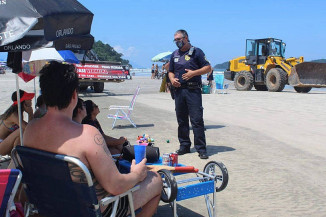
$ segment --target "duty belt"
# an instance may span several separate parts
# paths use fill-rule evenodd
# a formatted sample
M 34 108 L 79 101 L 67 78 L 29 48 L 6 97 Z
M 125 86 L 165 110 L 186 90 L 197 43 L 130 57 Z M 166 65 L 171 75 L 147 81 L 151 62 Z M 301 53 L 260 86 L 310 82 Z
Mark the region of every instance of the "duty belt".
M 181 84 L 180 88 L 187 89 L 185 88 L 190 89 L 194 89 L 201 88 L 202 84 L 201 86 L 201 83 L 197 82 L 189 82 Z

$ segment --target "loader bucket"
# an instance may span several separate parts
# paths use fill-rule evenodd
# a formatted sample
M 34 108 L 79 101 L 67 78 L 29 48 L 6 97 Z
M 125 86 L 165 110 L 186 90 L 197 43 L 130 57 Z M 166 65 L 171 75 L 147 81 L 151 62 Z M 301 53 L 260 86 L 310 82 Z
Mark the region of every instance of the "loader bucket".
M 326 87 L 326 63 L 304 62 L 303 62 L 292 67 L 291 72 L 288 78 L 288 81 L 290 85 L 300 87 Z

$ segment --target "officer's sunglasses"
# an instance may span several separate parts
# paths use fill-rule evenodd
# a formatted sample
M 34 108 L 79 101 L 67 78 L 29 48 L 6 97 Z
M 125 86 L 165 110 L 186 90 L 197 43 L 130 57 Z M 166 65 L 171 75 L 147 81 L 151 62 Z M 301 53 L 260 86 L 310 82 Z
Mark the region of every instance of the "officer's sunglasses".
M 175 42 L 180 41 L 185 37 L 180 37 L 182 38 L 176 38 L 172 41 Z

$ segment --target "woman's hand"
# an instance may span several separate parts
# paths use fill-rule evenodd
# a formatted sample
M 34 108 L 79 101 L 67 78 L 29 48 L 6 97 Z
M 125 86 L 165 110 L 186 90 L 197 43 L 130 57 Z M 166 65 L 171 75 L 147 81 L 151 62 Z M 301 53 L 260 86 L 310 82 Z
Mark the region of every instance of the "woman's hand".
M 28 106 L 27 104 L 24 104 L 24 111 L 28 113 L 29 115 L 32 114 L 33 114 L 33 110 L 32 106 Z
M 127 138 L 123 136 L 122 135 L 119 139 L 124 143 L 126 140 L 127 142 Z

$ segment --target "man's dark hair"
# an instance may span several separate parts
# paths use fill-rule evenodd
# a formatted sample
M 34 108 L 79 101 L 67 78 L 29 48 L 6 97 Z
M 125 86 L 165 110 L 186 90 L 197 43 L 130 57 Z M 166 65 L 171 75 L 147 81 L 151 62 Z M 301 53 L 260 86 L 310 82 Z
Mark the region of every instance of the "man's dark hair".
M 183 37 L 187 37 L 188 38 L 188 42 L 190 42 L 190 41 L 187 31 L 182 29 L 180 29 L 176 31 L 175 34 L 179 34 L 178 33 L 182 34 Z
M 52 107 L 57 106 L 59 110 L 67 108 L 72 98 L 74 91 L 78 89 L 78 76 L 73 65 L 65 64 L 60 63 L 55 61 L 53 61 L 48 64 L 44 66 L 40 72 L 41 76 L 39 81 L 42 94 L 44 102 L 47 106 Z
M 36 101 L 36 107 L 40 108 L 44 103 L 43 96 L 41 95 L 39 95 Z
M 84 101 L 86 108 L 86 112 L 87 114 L 85 118 L 83 119 L 82 124 L 88 124 L 91 119 L 92 112 L 94 111 L 94 102 L 91 100 L 88 100 Z

